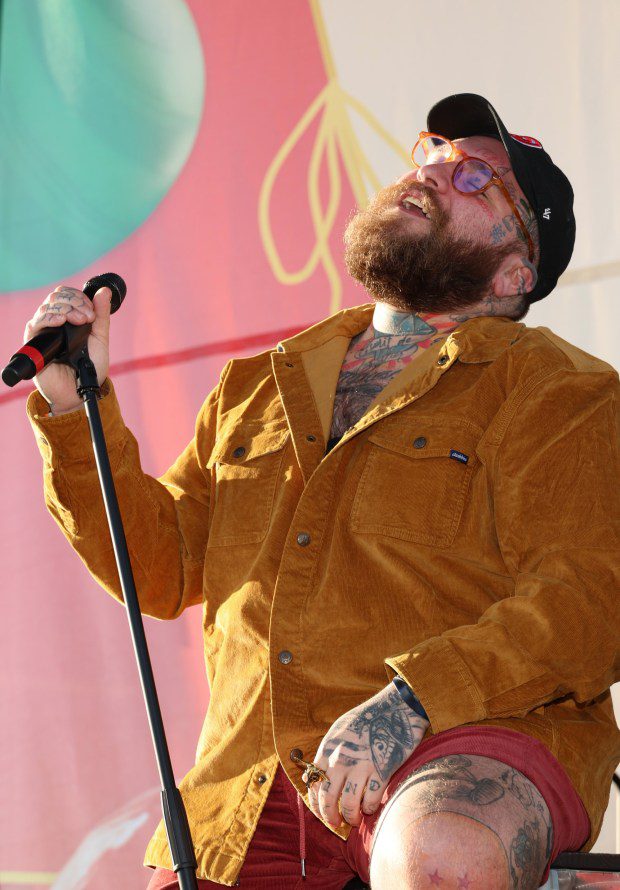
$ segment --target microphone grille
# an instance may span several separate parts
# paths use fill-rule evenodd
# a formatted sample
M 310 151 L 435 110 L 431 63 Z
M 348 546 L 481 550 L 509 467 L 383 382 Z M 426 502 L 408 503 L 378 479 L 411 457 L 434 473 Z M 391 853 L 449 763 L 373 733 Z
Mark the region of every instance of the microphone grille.
M 125 282 L 122 277 L 115 273 L 110 272 L 94 276 L 85 283 L 82 289 L 84 293 L 92 299 L 97 291 L 102 287 L 109 287 L 112 293 L 111 306 L 111 313 L 116 312 L 119 308 L 126 295 L 127 288 Z

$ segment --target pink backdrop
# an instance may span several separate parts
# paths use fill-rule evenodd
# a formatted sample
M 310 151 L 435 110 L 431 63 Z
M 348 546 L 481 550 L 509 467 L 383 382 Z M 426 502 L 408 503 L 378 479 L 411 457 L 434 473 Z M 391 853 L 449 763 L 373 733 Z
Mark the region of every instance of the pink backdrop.
M 266 171 L 299 119 L 327 81 L 310 7 L 304 0 L 227 0 L 226 4 L 187 0 L 203 49 L 206 88 L 200 128 L 188 161 L 159 206 L 133 234 L 87 268 L 75 270 L 64 282 L 79 286 L 94 273 L 116 271 L 128 281 L 128 297 L 112 324 L 112 371 L 126 421 L 141 443 L 144 470 L 159 476 L 191 437 L 195 414 L 229 356 L 255 353 L 328 314 L 333 307 L 327 277 L 321 265 L 304 281 L 292 286 L 277 282 L 267 257 L 258 224 L 259 193 Z M 0 677 L 1 733 L 0 885 L 4 888 L 54 886 L 60 888 L 141 887 L 148 877 L 140 865 L 144 845 L 159 815 L 158 780 L 124 611 L 97 587 L 58 531 L 43 505 L 39 455 L 23 409 L 29 384 L 1 392 L 3 529 L 0 543 L 4 582 L 1 634 L 4 669 Z M 175 772 L 179 776 L 189 769 L 209 694 L 203 672 L 200 613 L 194 609 L 173 624 L 147 620 L 147 631 Z M 272 208 L 274 233 L 282 260 L 290 269 L 303 265 L 315 242 L 306 192 L 307 170 L 317 122 L 290 154 L 274 189 Z M 5 363 L 20 341 L 25 322 L 57 280 L 34 292 L 3 293 L 0 303 L 0 351 Z M 341 270 L 341 233 L 355 200 L 342 167 L 342 191 L 330 242 L 337 268 Z M 364 296 L 345 280 L 341 306 L 360 302 Z M 320 191 L 327 202 L 329 185 L 323 171 Z

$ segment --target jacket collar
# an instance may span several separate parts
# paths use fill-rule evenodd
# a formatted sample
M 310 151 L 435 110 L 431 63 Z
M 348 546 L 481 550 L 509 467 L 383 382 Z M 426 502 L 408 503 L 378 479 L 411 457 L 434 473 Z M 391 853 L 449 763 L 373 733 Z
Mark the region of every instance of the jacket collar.
M 509 318 L 500 316 L 479 316 L 467 320 L 450 333 L 438 337 L 434 342 L 444 340 L 445 344 L 440 347 L 441 352 L 447 352 L 451 357 L 456 353 L 460 361 L 468 363 L 489 362 L 497 358 L 524 333 L 526 326 Z M 335 337 L 345 337 L 350 339 L 367 328 L 372 319 L 375 303 L 368 303 L 341 311 L 296 335 L 281 342 L 278 346 L 278 351 L 301 353 L 316 349 Z

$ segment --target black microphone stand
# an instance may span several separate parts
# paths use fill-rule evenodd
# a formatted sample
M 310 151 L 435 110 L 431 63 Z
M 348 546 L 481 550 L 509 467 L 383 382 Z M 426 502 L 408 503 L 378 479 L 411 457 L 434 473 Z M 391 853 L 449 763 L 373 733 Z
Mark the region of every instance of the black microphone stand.
M 77 354 L 67 356 L 66 362 L 75 369 L 77 392 L 84 403 L 90 429 L 96 463 L 128 618 L 162 786 L 161 794 L 163 815 L 174 869 L 181 890 L 198 890 L 196 875 L 197 866 L 188 822 L 182 798 L 175 784 L 150 658 L 123 526 L 109 460 L 98 404 L 100 390 L 95 367 L 88 354 L 86 345 Z

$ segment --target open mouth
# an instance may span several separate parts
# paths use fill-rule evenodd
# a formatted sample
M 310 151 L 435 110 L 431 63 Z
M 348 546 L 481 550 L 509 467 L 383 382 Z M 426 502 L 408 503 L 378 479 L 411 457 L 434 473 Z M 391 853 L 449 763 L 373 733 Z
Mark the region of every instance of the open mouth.
M 405 193 L 402 195 L 398 206 L 403 211 L 409 215 L 430 220 L 430 216 L 424 211 L 422 199 L 416 196 Z

